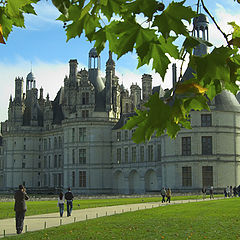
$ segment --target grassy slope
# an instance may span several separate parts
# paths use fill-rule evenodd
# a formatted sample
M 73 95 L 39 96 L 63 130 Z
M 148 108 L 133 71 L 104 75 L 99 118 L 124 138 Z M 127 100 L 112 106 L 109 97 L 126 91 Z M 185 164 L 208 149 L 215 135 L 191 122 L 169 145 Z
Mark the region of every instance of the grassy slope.
M 131 198 L 109 199 L 93 199 L 75 200 L 74 203 L 74 209 L 80 209 L 96 207 L 107 206 L 108 206 L 137 203 L 146 202 L 157 202 L 161 200 L 161 199 L 160 195 L 159 197 L 137 198 Z M 30 216 L 31 215 L 58 212 L 59 210 L 57 206 L 57 201 L 28 201 L 27 204 L 27 210 L 28 208 L 26 215 Z M 9 218 L 11 218 L 15 216 L 15 212 L 13 210 L 14 206 L 14 202 L 0 202 L 0 219 Z M 201 198 L 201 196 L 195 196 L 197 195 L 193 196 L 183 196 L 173 197 L 173 200 L 186 199 L 192 199 Z M 77 205 L 80 204 L 80 206 Z
M 82 239 L 86 240 L 91 239 L 136 239 L 140 240 L 145 239 L 226 239 L 240 239 L 239 222 L 239 208 L 240 198 L 222 200 L 183 204 L 162 207 L 134 212 L 127 213 L 80 222 L 37 232 L 24 234 L 12 238 L 23 239 Z

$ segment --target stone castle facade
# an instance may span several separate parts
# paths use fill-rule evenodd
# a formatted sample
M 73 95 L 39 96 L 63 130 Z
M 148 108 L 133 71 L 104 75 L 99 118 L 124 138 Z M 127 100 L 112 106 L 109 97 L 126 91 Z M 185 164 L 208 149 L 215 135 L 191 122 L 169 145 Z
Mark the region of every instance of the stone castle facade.
M 69 60 L 69 76 L 64 77 L 64 87 L 60 88 L 54 100 L 50 100 L 48 95 L 44 99 L 42 87 L 39 92 L 36 86 L 36 80 L 32 72 L 27 75 L 25 92 L 23 91 L 24 79 L 17 77 L 15 81 L 15 96 L 10 98 L 8 110 L 8 119 L 1 124 L 0 151 L 0 190 L 7 191 L 15 189 L 19 184 L 23 184 L 30 189 L 48 192 L 60 188 L 64 189 L 71 187 L 75 193 L 84 194 L 142 193 L 159 191 L 163 186 L 182 191 L 192 191 L 211 186 L 221 189 L 227 185 L 240 185 L 240 106 L 236 97 L 225 90 L 210 103 L 211 112 L 191 112 L 192 130 L 182 129 L 175 140 L 170 139 L 166 134 L 160 137 L 154 137 L 147 143 L 136 145 L 131 139 L 133 131 L 120 129 L 129 117 L 134 114 L 134 108 L 140 108 L 153 92 L 158 92 L 160 98 L 164 92 L 160 86 L 152 88 L 152 76 L 146 73 L 142 77 L 142 88 L 136 84 L 132 84 L 130 92 L 119 84 L 119 80 L 115 73 L 115 63 L 110 52 L 106 67 L 106 73 L 104 79 L 100 75 L 100 58 L 94 48 L 89 51 L 89 63 L 88 70 L 83 69 L 78 71 L 77 60 Z M 195 34 L 199 37 L 199 31 L 203 39 L 207 40 L 208 34 L 207 20 L 202 13 L 194 22 Z M 202 45 L 195 50 L 195 54 L 200 55 L 206 51 L 206 46 Z M 176 83 L 176 68 L 173 64 L 173 83 Z M 188 68 L 183 78 L 188 79 L 192 73 Z

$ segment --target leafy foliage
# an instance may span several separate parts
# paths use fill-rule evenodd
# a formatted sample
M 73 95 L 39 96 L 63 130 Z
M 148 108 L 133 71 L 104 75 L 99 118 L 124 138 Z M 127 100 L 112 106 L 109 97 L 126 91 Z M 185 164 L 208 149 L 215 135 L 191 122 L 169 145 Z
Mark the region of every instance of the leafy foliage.
M 160 98 L 157 94 L 153 95 L 141 110 L 136 110 L 137 115 L 131 118 L 124 127 L 128 129 L 137 128 L 132 139 L 138 143 L 150 139 L 153 134 L 159 136 L 166 133 L 171 137 L 175 137 L 181 127 L 190 128 L 189 113 L 193 110 L 209 110 L 208 101 L 212 99 L 224 89 L 236 94 L 239 88 L 236 82 L 240 80 L 240 57 L 239 53 L 240 43 L 240 27 L 234 22 L 229 23 L 233 29 L 232 34 L 228 35 L 224 34 L 204 4 L 204 0 L 200 0 L 204 9 L 212 19 L 226 40 L 228 46 L 222 46 L 203 56 L 196 56 L 192 54 L 194 48 L 201 44 L 212 46 L 209 42 L 196 38 L 189 33 L 186 23 L 190 23 L 197 14 L 190 6 L 186 6 L 185 1 L 177 2 L 172 1 L 165 9 L 164 4 L 156 0 L 51 0 L 60 13 L 59 20 L 64 23 L 67 41 L 85 34 L 89 41 L 94 41 L 96 49 L 100 53 L 108 41 L 110 50 L 116 54 L 118 58 L 129 52 L 136 51 L 138 58 L 138 67 L 151 63 L 154 70 L 164 79 L 165 75 L 170 63 L 170 57 L 186 62 L 186 55 L 190 57 L 189 69 L 192 73 L 192 78 L 187 80 L 180 75 L 179 82 L 171 89 L 165 92 L 164 96 Z M 40 0 L 9 0 L 0 6 L 0 43 L 4 43 L 11 31 L 13 26 L 24 27 L 24 13 L 35 14 L 33 4 Z M 178 48 L 174 43 L 180 37 L 184 37 L 182 47 Z M 199 7 L 200 1 L 196 1 Z

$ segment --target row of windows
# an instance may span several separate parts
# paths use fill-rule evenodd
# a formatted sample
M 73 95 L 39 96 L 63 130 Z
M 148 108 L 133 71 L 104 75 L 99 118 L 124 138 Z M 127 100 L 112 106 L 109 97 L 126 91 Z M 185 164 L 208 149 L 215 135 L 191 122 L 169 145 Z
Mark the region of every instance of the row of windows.
M 63 167 L 63 164 L 62 155 L 54 155 L 54 161 L 52 164 L 51 156 L 48 156 L 48 159 L 47 156 L 44 156 L 44 168 L 50 168 L 54 167 L 55 168 L 59 168 Z
M 78 128 L 78 137 L 76 133 L 77 130 L 74 128 L 72 128 L 72 142 L 79 141 L 77 142 L 82 142 L 86 141 L 86 128 Z
M 62 148 L 62 138 L 60 135 L 57 139 L 57 137 L 54 137 L 54 143 L 53 147 L 56 149 L 58 148 Z M 44 139 L 43 142 L 44 150 L 48 150 L 52 148 L 52 139 L 50 138 L 46 139 Z
M 77 150 L 76 152 L 75 149 L 72 149 L 72 164 L 86 164 L 86 149 L 78 149 L 78 160 L 77 162 L 76 154 Z
M 137 147 L 135 146 L 134 145 L 131 149 L 131 159 L 129 159 L 129 148 L 125 148 L 124 147 L 123 152 L 121 148 L 117 148 L 117 163 L 119 164 L 123 162 L 125 163 L 132 162 L 132 163 L 137 162 L 144 162 L 145 160 L 145 148 L 144 146 L 140 146 L 139 149 L 139 156 L 137 156 Z M 161 161 L 161 146 L 159 143 L 157 146 L 157 155 L 155 159 L 154 158 L 154 150 L 153 145 L 148 145 L 146 151 L 147 156 L 147 160 L 148 162 L 157 161 Z
M 213 186 L 213 167 L 211 166 L 202 166 L 202 186 L 204 187 L 208 187 Z M 185 187 L 192 187 L 192 168 L 190 167 L 182 167 L 182 186 Z
M 129 140 L 130 136 L 129 132 L 130 131 L 126 130 L 123 132 L 123 136 L 122 137 L 122 132 L 120 131 L 117 132 L 117 141 L 128 140 Z M 135 130 L 134 128 L 132 131 L 131 129 L 132 136 Z
M 202 136 L 201 139 L 202 151 L 202 155 L 212 155 L 212 136 Z M 187 156 L 187 155 L 191 155 L 191 137 L 182 137 L 182 155 Z

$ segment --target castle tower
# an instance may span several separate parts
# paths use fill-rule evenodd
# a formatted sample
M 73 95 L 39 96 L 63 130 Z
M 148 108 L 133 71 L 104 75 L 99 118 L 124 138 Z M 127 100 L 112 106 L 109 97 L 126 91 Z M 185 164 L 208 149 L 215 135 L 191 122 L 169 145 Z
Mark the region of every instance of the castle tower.
M 20 104 L 23 98 L 23 78 L 21 78 L 17 77 L 19 78 L 15 78 L 15 102 Z
M 77 69 L 78 63 L 76 59 L 71 59 L 69 62 L 69 67 L 70 71 L 69 76 L 70 83 L 76 83 L 77 81 Z
M 132 108 L 132 111 L 140 105 L 141 99 L 141 89 L 137 84 L 136 82 L 136 84 L 132 84 L 130 88 L 131 92 L 132 106 L 133 110 Z
M 89 52 L 89 71 L 88 69 L 89 74 L 89 78 L 90 82 L 94 85 L 96 93 L 97 92 L 101 92 L 104 88 L 105 87 L 103 82 L 100 76 L 100 57 L 97 53 L 96 49 L 94 48 L 92 48 Z
M 27 92 L 27 91 L 33 89 L 31 88 L 36 88 L 36 81 L 34 76 L 32 72 L 32 71 L 27 75 L 26 82 L 26 94 Z
M 207 18 L 205 14 L 200 13 L 197 18 L 196 16 L 193 21 L 193 36 L 201 39 L 205 41 L 208 41 L 209 37 L 208 27 L 208 23 L 209 23 Z M 200 44 L 194 49 L 194 55 L 199 56 L 201 56 L 207 54 L 207 48 L 206 44 L 202 44 L 204 43 Z
M 152 76 L 149 74 L 143 74 L 142 77 L 142 88 L 143 100 L 144 102 L 148 100 L 150 95 L 152 94 Z
M 109 51 L 109 58 L 107 62 L 106 63 L 106 110 L 108 111 L 112 110 L 113 98 L 113 94 L 112 90 L 113 78 L 115 75 L 115 63 L 112 58 L 112 53 L 113 52 Z

